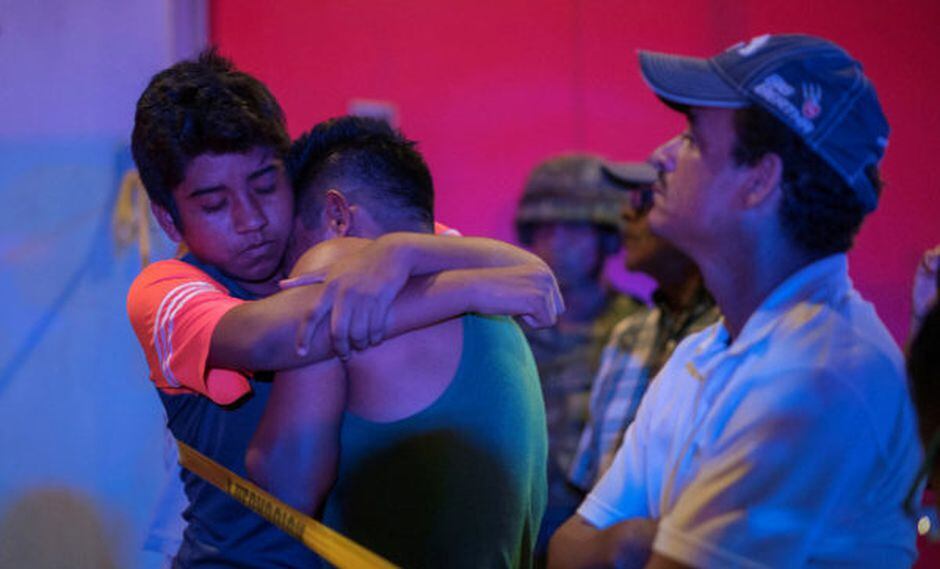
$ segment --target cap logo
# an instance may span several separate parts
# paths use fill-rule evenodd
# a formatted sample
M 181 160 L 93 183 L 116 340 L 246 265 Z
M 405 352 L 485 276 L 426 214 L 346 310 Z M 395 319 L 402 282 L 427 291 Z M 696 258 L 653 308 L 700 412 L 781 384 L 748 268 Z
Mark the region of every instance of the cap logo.
M 804 101 L 802 107 L 802 115 L 809 120 L 813 120 L 818 117 L 822 110 L 821 104 L 822 94 L 822 90 L 821 85 L 809 83 L 811 84 L 803 83 L 802 88 Z
M 770 38 L 770 34 L 765 34 L 754 38 L 753 38 L 744 45 L 738 44 L 740 47 L 735 46 L 739 55 L 743 57 L 748 57 L 765 45 Z
M 814 124 L 788 99 L 795 93 L 795 89 L 777 74 L 771 74 L 753 87 L 753 92 L 769 105 L 781 113 L 790 126 L 805 136 L 814 130 Z

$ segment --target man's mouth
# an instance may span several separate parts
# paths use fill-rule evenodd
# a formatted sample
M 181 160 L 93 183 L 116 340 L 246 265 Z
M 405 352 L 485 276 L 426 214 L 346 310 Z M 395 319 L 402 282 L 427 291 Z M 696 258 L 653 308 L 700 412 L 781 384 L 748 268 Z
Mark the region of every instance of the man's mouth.
M 266 251 L 274 242 L 270 240 L 266 240 L 246 247 L 242 252 L 242 254 L 248 254 L 248 255 L 261 253 Z

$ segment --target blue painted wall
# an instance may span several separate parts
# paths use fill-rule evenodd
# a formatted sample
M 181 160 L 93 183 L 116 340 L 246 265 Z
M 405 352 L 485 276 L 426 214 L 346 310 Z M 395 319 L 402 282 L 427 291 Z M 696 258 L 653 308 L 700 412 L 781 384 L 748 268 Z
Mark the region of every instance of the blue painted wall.
M 0 567 L 156 567 L 160 558 L 140 551 L 165 477 L 163 416 L 158 397 L 148 381 L 144 358 L 127 320 L 124 306 L 126 291 L 142 265 L 136 247 L 120 249 L 112 235 L 112 214 L 120 180 L 131 163 L 127 148 L 136 100 L 152 74 L 180 56 L 180 26 L 191 3 L 164 0 L 43 0 L 28 3 L 0 0 L 0 300 L 0 533 Z M 153 228 L 153 258 L 171 256 L 174 247 Z

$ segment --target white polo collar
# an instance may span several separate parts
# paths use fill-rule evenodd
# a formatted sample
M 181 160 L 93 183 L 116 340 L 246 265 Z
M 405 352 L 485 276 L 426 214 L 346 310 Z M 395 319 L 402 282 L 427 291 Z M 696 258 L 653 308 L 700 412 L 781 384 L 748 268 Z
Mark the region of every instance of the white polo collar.
M 722 352 L 734 356 L 747 352 L 756 344 L 766 339 L 783 320 L 784 314 L 789 318 L 809 319 L 817 312 L 821 304 L 832 304 L 828 301 L 850 292 L 852 285 L 848 272 L 848 262 L 845 254 L 835 254 L 811 263 L 796 271 L 775 288 L 748 319 L 737 338 L 729 346 L 730 336 L 723 317 L 713 326 L 696 350 L 690 363 L 697 372 L 692 375 L 699 377 L 707 377 L 710 364 L 715 364 L 713 357 Z M 796 306 L 805 302 L 805 306 Z

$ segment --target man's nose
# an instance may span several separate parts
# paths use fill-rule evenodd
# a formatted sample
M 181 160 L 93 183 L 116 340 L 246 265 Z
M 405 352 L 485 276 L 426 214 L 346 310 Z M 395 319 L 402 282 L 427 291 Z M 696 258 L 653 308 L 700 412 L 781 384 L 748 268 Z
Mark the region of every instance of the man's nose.
M 258 198 L 254 195 L 250 193 L 246 195 L 235 201 L 233 214 L 235 229 L 240 232 L 247 232 L 256 231 L 264 227 L 267 223 L 267 218 Z
M 660 172 L 670 172 L 675 169 L 676 159 L 679 146 L 682 140 L 681 136 L 677 135 L 661 145 L 653 151 L 648 160 Z

